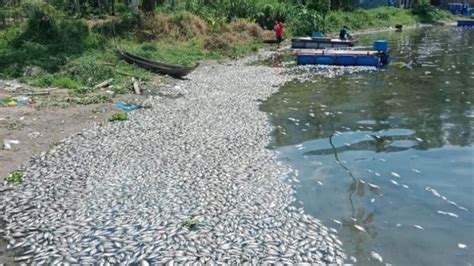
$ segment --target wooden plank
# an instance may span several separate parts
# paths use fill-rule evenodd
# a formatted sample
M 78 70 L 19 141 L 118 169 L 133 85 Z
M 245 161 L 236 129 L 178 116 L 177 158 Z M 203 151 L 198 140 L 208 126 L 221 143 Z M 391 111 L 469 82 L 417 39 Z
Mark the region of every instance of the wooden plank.
M 297 55 L 350 55 L 359 56 L 376 55 L 379 53 L 376 51 L 366 51 L 348 50 L 316 50 L 318 51 L 304 52 L 297 53 Z

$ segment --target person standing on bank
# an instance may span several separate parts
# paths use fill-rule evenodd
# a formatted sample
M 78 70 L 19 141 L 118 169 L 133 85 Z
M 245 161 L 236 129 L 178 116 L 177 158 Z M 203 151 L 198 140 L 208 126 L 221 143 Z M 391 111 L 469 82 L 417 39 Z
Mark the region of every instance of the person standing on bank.
M 283 39 L 284 29 L 284 25 L 281 19 L 279 19 L 276 23 L 274 28 L 278 45 L 278 49 L 280 47 L 280 43 L 281 43 Z

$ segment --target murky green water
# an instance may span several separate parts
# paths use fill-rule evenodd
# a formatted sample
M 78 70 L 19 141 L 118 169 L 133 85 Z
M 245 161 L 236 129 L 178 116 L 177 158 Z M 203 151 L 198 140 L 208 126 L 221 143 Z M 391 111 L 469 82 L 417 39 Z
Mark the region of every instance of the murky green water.
M 281 153 L 281 158 L 297 169 L 300 181 L 296 186 L 297 196 L 307 212 L 321 219 L 327 225 L 336 228 L 348 254 L 355 257 L 360 265 L 379 264 L 371 256 L 372 250 L 381 255 L 384 262 L 396 265 L 470 265 L 474 263 L 474 106 L 474 31 L 443 27 L 419 29 L 400 33 L 380 33 L 365 37 L 367 41 L 383 37 L 390 40 L 395 63 L 385 70 L 330 79 L 316 78 L 316 82 L 291 82 L 262 105 L 262 109 L 271 113 L 271 120 L 276 128 L 273 147 Z

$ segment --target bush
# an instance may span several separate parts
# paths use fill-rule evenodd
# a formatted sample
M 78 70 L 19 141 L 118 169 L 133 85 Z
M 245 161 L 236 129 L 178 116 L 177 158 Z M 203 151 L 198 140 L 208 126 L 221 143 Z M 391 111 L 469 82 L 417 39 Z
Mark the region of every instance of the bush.
M 71 89 L 77 89 L 81 86 L 80 85 L 77 81 L 73 80 L 66 76 L 59 74 L 51 75 L 53 74 L 45 74 L 40 76 L 33 81 L 33 85 L 35 86 L 42 87 L 57 87 Z
M 288 26 L 292 34 L 297 35 L 308 35 L 315 31 L 324 31 L 323 26 L 324 24 L 321 16 L 315 11 L 310 9 L 303 8 L 296 10 L 294 14 L 293 13 L 289 19 Z
M 149 31 L 149 36 L 153 39 L 168 39 L 184 41 L 193 39 L 194 38 L 201 38 L 207 35 L 208 31 L 208 25 L 204 20 L 197 16 L 187 12 L 179 12 L 179 13 L 171 15 L 161 13 L 145 17 L 142 21 L 141 27 L 143 31 Z
M 0 70 L 6 77 L 16 77 L 21 76 L 25 67 L 31 65 L 39 66 L 51 73 L 59 71 L 61 66 L 67 62 L 67 58 L 72 57 L 81 53 L 88 48 L 93 48 L 100 47 L 101 40 L 95 35 L 90 35 L 88 28 L 82 21 L 70 19 L 61 19 L 58 11 L 51 6 L 44 2 L 32 0 L 23 3 L 22 7 L 28 19 L 24 27 L 19 27 L 15 29 L 10 29 L 1 34 L 0 48 Z
M 414 15 L 418 16 L 419 21 L 423 23 L 432 23 L 439 20 L 443 20 L 452 18 L 452 16 L 449 12 L 445 10 L 441 10 L 433 6 L 432 6 L 428 3 L 423 3 L 416 5 L 412 12 Z
M 110 122 L 119 121 L 124 121 L 128 120 L 128 114 L 125 112 L 120 112 L 116 113 L 112 114 L 112 115 L 109 119 Z
M 251 21 L 244 19 L 238 19 L 233 21 L 229 24 L 223 27 L 222 32 L 224 33 L 228 33 L 242 36 L 246 39 L 254 38 L 255 39 L 262 39 L 263 37 L 263 29 L 257 24 Z

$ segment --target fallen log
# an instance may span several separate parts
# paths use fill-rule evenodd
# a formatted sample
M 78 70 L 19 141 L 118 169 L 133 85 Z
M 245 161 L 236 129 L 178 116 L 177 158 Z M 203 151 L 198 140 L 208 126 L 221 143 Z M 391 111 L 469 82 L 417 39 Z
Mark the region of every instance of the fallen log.
M 109 78 L 111 79 L 106 80 L 101 83 L 97 84 L 94 88 L 95 89 L 99 89 L 105 87 L 109 85 L 113 82 L 113 78 Z

